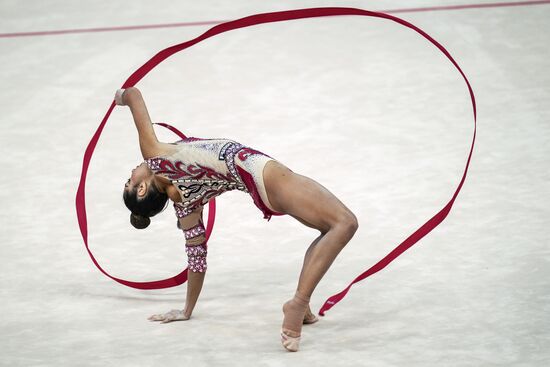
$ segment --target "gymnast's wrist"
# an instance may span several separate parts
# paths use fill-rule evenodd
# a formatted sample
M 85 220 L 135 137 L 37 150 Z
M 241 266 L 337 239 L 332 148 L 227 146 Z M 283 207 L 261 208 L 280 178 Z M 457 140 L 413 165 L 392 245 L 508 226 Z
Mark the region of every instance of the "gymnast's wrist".
M 123 102 L 127 105 L 129 105 L 136 100 L 136 99 L 141 98 L 141 93 L 138 88 L 134 87 L 130 87 L 130 88 L 125 89 L 123 96 Z

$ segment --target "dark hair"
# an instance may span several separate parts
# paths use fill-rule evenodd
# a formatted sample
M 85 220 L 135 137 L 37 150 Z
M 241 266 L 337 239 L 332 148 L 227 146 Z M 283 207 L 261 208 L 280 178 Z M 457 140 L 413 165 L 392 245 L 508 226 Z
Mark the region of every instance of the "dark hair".
M 150 218 L 163 210 L 166 206 L 168 199 L 168 197 L 166 193 L 160 191 L 158 187 L 152 182 L 150 183 L 148 192 L 144 197 L 138 198 L 137 193 L 137 189 L 136 185 L 132 190 L 123 190 L 123 199 L 127 208 L 131 211 L 130 222 L 136 229 L 145 229 L 150 223 Z

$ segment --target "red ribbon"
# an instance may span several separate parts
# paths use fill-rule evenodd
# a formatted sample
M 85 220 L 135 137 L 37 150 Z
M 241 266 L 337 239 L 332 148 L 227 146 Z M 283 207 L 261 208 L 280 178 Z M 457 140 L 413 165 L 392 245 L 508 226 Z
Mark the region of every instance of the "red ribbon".
M 319 315 L 323 316 L 325 312 L 331 308 L 347 294 L 352 285 L 383 269 L 390 263 L 441 223 L 447 216 L 465 180 L 474 147 L 476 131 L 476 105 L 473 91 L 467 78 L 457 63 L 444 47 L 421 29 L 402 19 L 388 14 L 353 8 L 328 7 L 326 8 L 313 8 L 258 14 L 219 24 L 213 27 L 201 35 L 189 41 L 172 46 L 159 52 L 131 75 L 122 86 L 122 88 L 132 87 L 136 84 L 155 67 L 164 60 L 172 55 L 218 34 L 232 30 L 260 24 L 299 19 L 330 16 L 351 15 L 366 16 L 387 19 L 414 30 L 439 49 L 455 67 L 462 76 L 467 86 L 471 99 L 474 121 L 474 132 L 470 151 L 462 178 L 451 200 L 437 213 L 381 260 L 354 279 L 343 291 L 330 297 L 323 305 L 319 311 Z M 112 277 L 103 270 L 95 260 L 89 250 L 87 240 L 87 227 L 85 205 L 85 179 L 90 160 L 100 135 L 115 105 L 113 101 L 101 123 L 92 138 L 84 154 L 82 173 L 76 197 L 76 208 L 80 229 L 87 249 L 95 264 L 103 273 L 122 284 L 141 289 L 152 289 L 169 287 L 181 284 L 186 280 L 186 270 L 172 278 L 160 281 L 143 283 L 131 282 Z M 213 205 L 208 215 L 213 217 Z

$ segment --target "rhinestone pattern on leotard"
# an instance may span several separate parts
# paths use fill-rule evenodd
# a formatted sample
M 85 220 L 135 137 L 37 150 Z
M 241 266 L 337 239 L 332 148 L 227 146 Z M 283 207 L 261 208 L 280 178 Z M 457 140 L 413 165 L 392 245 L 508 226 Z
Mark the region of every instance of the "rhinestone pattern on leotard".
M 192 239 L 199 236 L 203 235 L 205 233 L 205 229 L 202 223 L 200 223 L 195 226 L 191 228 L 184 230 L 184 233 L 186 240 Z
M 240 149 L 246 148 L 242 144 L 234 142 L 229 142 L 223 146 L 220 152 L 219 159 L 225 161 L 230 172 L 237 181 L 244 187 L 244 191 L 248 192 L 244 183 L 237 171 L 234 160 L 235 156 Z
M 193 212 L 196 208 L 196 206 L 184 206 L 182 203 L 178 202 L 174 202 L 173 207 L 174 205 L 176 215 L 179 219 L 185 217 Z
M 192 246 L 186 245 L 186 251 L 188 258 L 188 270 L 195 272 L 205 272 L 207 268 L 206 258 L 207 256 L 207 249 L 205 244 L 196 245 Z

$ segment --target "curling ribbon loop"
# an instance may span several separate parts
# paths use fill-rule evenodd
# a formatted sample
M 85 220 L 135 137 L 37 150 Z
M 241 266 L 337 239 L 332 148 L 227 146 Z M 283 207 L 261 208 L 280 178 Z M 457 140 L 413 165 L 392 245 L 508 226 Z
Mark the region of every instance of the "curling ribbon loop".
M 324 313 L 345 297 L 352 285 L 383 269 L 396 258 L 439 225 L 447 216 L 465 180 L 472 155 L 474 146 L 477 126 L 477 118 L 475 98 L 472 88 L 466 76 L 448 51 L 438 42 L 418 27 L 398 17 L 383 13 L 354 8 L 331 7 L 323 8 L 310 8 L 258 14 L 219 24 L 213 27 L 201 35 L 189 41 L 169 47 L 159 52 L 137 70 L 127 79 L 122 88 L 132 87 L 137 83 L 155 67 L 164 60 L 174 54 L 192 46 L 206 39 L 231 30 L 267 23 L 299 19 L 330 16 L 355 15 L 380 18 L 390 20 L 413 30 L 425 38 L 440 50 L 454 66 L 462 76 L 467 86 L 470 95 L 474 120 L 474 129 L 472 142 L 468 158 L 462 178 L 450 201 L 437 213 L 381 260 L 354 279 L 343 291 L 330 297 L 323 305 L 319 311 L 319 315 L 324 316 Z M 76 200 L 77 215 L 81 232 L 88 251 L 97 267 L 108 276 L 122 284 L 141 289 L 152 289 L 170 287 L 183 283 L 187 277 L 185 271 L 172 278 L 162 281 L 143 283 L 130 282 L 112 277 L 100 268 L 88 249 L 87 236 L 87 227 L 85 207 L 85 182 L 88 166 L 99 137 L 115 105 L 113 101 L 101 123 L 91 140 L 84 154 L 83 165 L 80 183 L 77 191 Z

